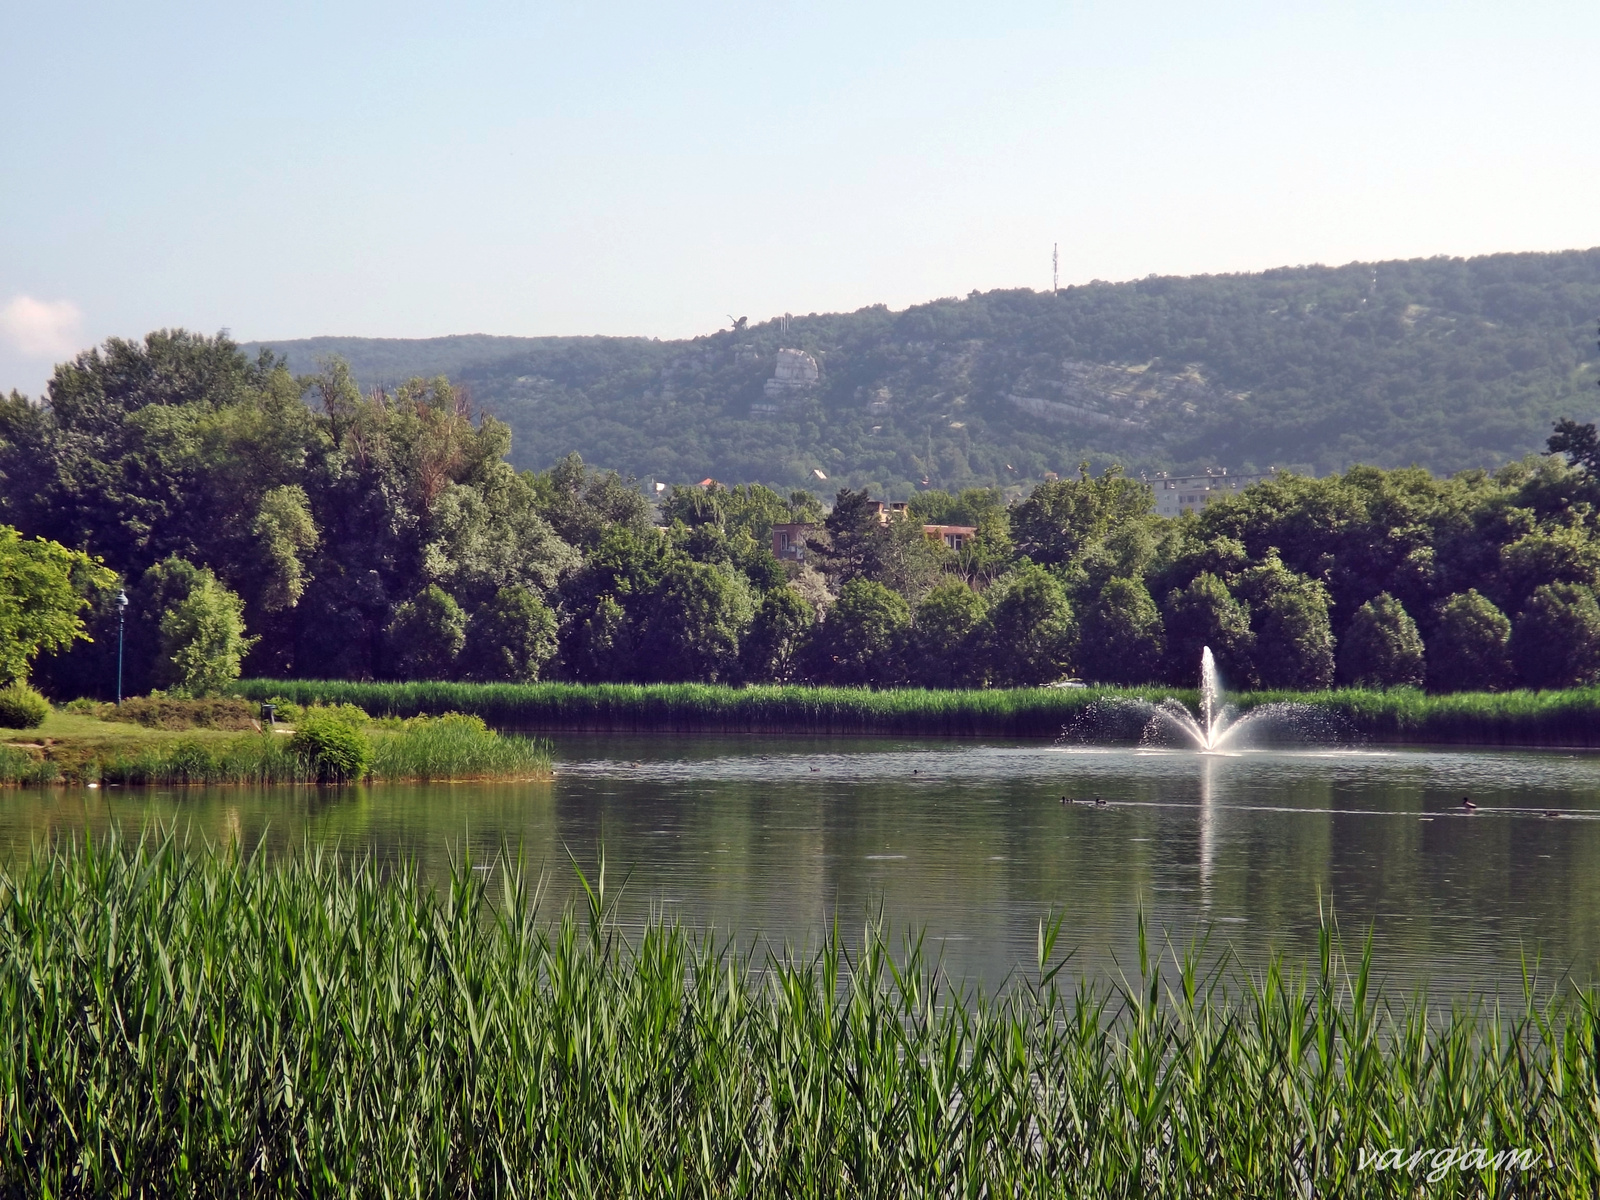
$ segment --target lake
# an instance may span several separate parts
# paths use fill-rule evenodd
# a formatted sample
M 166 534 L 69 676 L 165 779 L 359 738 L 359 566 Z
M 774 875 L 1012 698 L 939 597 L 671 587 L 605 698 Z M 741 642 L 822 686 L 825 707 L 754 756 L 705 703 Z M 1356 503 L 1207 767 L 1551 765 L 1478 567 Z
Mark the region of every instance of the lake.
M 482 864 L 507 844 L 548 875 L 550 912 L 573 898 L 570 854 L 591 872 L 602 841 L 626 922 L 654 911 L 750 940 L 813 946 L 835 916 L 847 934 L 878 918 L 895 933 L 921 928 L 952 974 L 992 988 L 1032 961 L 1040 917 L 1064 910 L 1063 940 L 1087 972 L 1132 971 L 1137 913 L 1181 946 L 1200 936 L 1254 968 L 1275 948 L 1304 961 L 1315 949 L 1319 905 L 1332 905 L 1351 951 L 1371 926 L 1380 976 L 1405 991 L 1425 981 L 1435 996 L 1495 991 L 1520 997 L 1521 956 L 1540 960 L 1541 979 L 1593 979 L 1600 952 L 1600 755 L 1416 749 L 1261 751 L 1230 756 L 985 741 L 554 735 L 557 777 L 547 784 L 384 786 L 344 789 L 134 789 L 11 791 L 0 794 L 0 847 L 15 860 L 39 837 L 176 820 L 195 836 L 288 850 L 310 843 L 372 852 L 386 861 L 408 854 L 439 875 L 465 847 Z

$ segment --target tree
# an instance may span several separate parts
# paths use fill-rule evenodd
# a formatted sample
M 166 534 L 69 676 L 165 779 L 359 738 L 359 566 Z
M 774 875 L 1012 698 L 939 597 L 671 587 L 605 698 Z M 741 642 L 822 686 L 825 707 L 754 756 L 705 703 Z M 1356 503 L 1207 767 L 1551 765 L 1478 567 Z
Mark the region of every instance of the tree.
M 741 673 L 746 680 L 783 683 L 793 680 L 800 667 L 807 640 L 816 622 L 814 608 L 795 589 L 786 585 L 769 590 L 762 598 L 741 648 Z
M 626 480 L 615 471 L 601 472 L 587 468 L 579 455 L 573 451 L 548 471 L 527 478 L 537 499 L 538 510 L 563 540 L 587 552 L 597 546 L 611 529 L 622 528 L 637 534 L 644 534 L 651 525 L 649 504 L 630 478 Z
M 877 561 L 870 576 L 905 597 L 911 605 L 917 603 L 938 581 L 952 554 L 942 543 L 927 536 L 921 523 L 905 517 L 892 519 L 877 544 Z
M 1255 642 L 1247 606 L 1235 599 L 1222 579 L 1208 571 L 1201 571 L 1184 588 L 1170 591 L 1166 599 L 1164 624 L 1167 642 L 1165 677 L 1170 682 L 1192 686 L 1198 675 L 1203 649 L 1211 648 L 1220 675 L 1234 688 L 1249 688 L 1256 685 L 1254 658 Z
M 410 600 L 398 606 L 387 630 L 391 661 L 398 678 L 442 680 L 454 677 L 458 658 L 466 642 L 467 617 L 460 604 L 435 583 L 424 588 Z
M 912 680 L 925 686 L 945 688 L 981 686 L 985 675 L 984 622 L 988 607 L 983 597 L 959 579 L 947 579 L 929 591 L 915 609 L 906 673 Z
M 592 611 L 578 626 L 577 637 L 569 658 L 570 669 L 576 678 L 590 682 L 620 681 L 632 678 L 635 663 L 634 626 L 627 612 L 612 594 L 604 594 L 599 597 Z
M 673 554 L 655 590 L 642 609 L 644 617 L 638 636 L 635 665 L 639 679 L 723 681 L 733 673 L 738 659 L 740 643 L 751 620 L 753 606 L 748 586 L 738 573 Z
M 1546 440 L 1549 454 L 1563 454 L 1571 465 L 1582 467 L 1589 476 L 1600 477 L 1600 438 L 1594 423 L 1580 424 L 1568 418 L 1562 418 L 1554 424 L 1554 433 Z
M 1388 593 L 1380 593 L 1357 610 L 1339 646 L 1338 669 L 1346 683 L 1360 688 L 1420 687 L 1424 679 L 1424 646 L 1415 623 L 1398 600 Z
M 475 612 L 468 627 L 464 660 L 466 677 L 479 681 L 530 682 L 538 680 L 541 670 L 557 651 L 555 614 L 525 587 L 502 587 L 493 599 Z
M 1154 507 L 1154 493 L 1145 482 L 1122 477 L 1120 467 L 1113 466 L 1095 478 L 1084 462 L 1077 480 L 1065 479 L 1039 485 L 1011 516 L 1011 534 L 1020 550 L 1036 562 L 1048 565 L 1064 565 L 1075 561 L 1103 539 L 1122 526 L 1148 518 Z
M 1256 649 L 1255 664 L 1257 676 L 1264 687 L 1319 691 L 1332 685 L 1335 667 L 1327 590 L 1322 583 L 1287 569 L 1274 551 L 1269 551 L 1264 562 L 1239 573 L 1232 582 L 1233 590 L 1250 604 Z
M 1591 587 L 1600 584 L 1600 548 L 1589 530 L 1578 524 L 1537 528 L 1500 549 L 1500 567 L 1503 599 L 1514 610 L 1520 609 L 1539 586 L 1545 584 L 1568 583 Z
M 1545 690 L 1590 685 L 1600 681 L 1600 608 L 1591 589 L 1575 584 L 1547 584 L 1539 587 L 1515 622 L 1510 643 L 1511 656 L 1519 677 L 1528 686 Z
M 832 579 L 842 583 L 865 577 L 874 577 L 878 571 L 882 546 L 888 532 L 866 490 L 853 491 L 847 488 L 837 492 L 833 511 L 827 516 L 821 537 L 808 540 L 808 549 L 819 568 Z
M 298 485 L 285 485 L 267 491 L 263 496 L 252 529 L 259 542 L 266 578 L 261 588 L 261 604 L 267 611 L 279 611 L 295 607 L 304 593 L 307 581 L 305 560 L 317 546 L 319 534 L 310 510 L 310 502 L 304 488 Z
M 988 594 L 989 605 L 986 634 L 988 665 L 992 682 L 1005 686 L 1035 686 L 1056 680 L 1072 668 L 1077 648 L 1077 625 L 1067 596 L 1055 578 L 1040 566 L 1025 562 L 997 581 Z
M 40 652 L 60 650 L 77 640 L 89 640 L 81 615 L 89 606 L 86 592 L 111 588 L 116 577 L 97 560 L 45 539 L 24 539 L 16 528 L 0 525 L 0 686 L 27 680 L 30 664 Z
M 668 524 L 679 521 L 691 528 L 707 524 L 721 525 L 730 535 L 744 531 L 759 545 L 770 546 L 773 525 L 784 523 L 821 523 L 824 518 L 821 506 L 811 492 L 793 491 L 786 499 L 771 489 L 759 484 L 728 486 L 713 482 L 708 486 L 674 486 L 661 507 L 662 520 Z
M 256 640 L 245 635 L 243 599 L 222 585 L 210 570 L 200 569 L 186 595 L 163 613 L 160 623 L 160 677 L 164 685 L 182 693 L 194 696 L 217 695 L 240 676 L 242 659 Z
M 903 641 L 910 624 L 910 610 L 904 598 L 880 584 L 866 579 L 855 579 L 845 584 L 813 641 L 815 667 L 813 673 L 823 682 L 851 685 L 889 686 L 899 681 L 902 668 Z
M 1142 580 L 1115 577 L 1106 583 L 1084 612 L 1080 636 L 1079 667 L 1087 678 L 1108 683 L 1134 684 L 1151 682 L 1156 678 L 1165 648 L 1161 615 Z
M 1504 687 L 1510 676 L 1509 644 L 1512 623 L 1494 604 L 1474 589 L 1450 596 L 1440 607 L 1434 631 L 1427 644 L 1427 679 L 1429 687 L 1436 691 L 1491 691 Z

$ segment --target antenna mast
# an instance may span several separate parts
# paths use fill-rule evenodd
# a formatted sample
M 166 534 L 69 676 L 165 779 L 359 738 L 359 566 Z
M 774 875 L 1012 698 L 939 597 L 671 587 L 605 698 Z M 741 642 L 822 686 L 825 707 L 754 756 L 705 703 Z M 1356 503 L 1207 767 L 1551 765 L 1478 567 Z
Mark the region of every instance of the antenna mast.
M 1052 288 L 1053 294 L 1059 292 L 1059 263 L 1058 244 L 1053 244 L 1052 255 Z

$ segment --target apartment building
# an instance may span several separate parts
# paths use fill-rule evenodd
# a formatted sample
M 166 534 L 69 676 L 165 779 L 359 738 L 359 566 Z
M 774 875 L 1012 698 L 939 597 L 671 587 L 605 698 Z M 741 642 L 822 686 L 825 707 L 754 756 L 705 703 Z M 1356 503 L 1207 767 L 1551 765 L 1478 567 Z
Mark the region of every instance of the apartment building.
M 1154 489 L 1157 514 L 1166 517 L 1176 517 L 1185 512 L 1202 510 L 1216 499 L 1235 494 L 1256 483 L 1272 478 L 1276 469 L 1265 473 L 1231 474 L 1225 468 L 1200 475 L 1172 476 L 1162 472 L 1144 479 Z

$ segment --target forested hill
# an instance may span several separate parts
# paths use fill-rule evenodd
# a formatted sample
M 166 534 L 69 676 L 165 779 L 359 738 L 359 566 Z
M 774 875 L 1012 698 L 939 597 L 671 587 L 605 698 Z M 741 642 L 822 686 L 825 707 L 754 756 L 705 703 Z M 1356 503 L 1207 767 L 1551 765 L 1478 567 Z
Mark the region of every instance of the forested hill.
M 640 338 L 518 338 L 475 336 L 414 340 L 323 338 L 269 343 L 298 371 L 313 371 L 319 356 L 342 355 L 366 386 L 443 373 L 467 384 L 476 402 L 513 426 L 516 465 L 541 468 L 575 448 L 590 462 L 669 482 L 716 478 L 817 486 L 814 468 L 836 483 L 904 495 L 915 487 L 1023 482 L 1070 470 L 1085 456 L 1141 469 L 1286 466 L 1323 473 L 1358 462 L 1386 466 L 1418 463 L 1438 471 L 1493 465 L 1541 448 L 1556 415 L 1592 421 L 1600 412 L 1594 325 L 1600 310 L 1600 249 L 1287 269 L 1254 274 L 1094 283 L 1051 294 L 1016 289 L 935 301 L 895 313 L 880 305 L 845 314 L 813 314 L 670 343 Z M 770 389 L 780 348 L 809 352 L 820 369 L 816 384 Z

